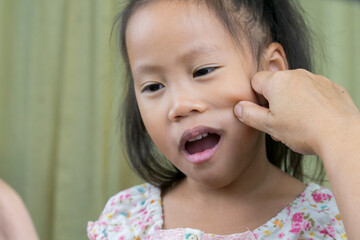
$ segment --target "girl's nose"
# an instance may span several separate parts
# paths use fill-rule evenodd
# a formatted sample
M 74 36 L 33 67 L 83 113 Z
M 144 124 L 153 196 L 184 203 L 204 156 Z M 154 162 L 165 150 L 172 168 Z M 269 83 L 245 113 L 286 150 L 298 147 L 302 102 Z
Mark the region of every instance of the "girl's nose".
M 174 122 L 178 121 L 182 118 L 190 116 L 191 114 L 204 112 L 207 108 L 205 103 L 199 99 L 195 97 L 188 96 L 182 95 L 183 96 L 178 96 L 173 98 L 172 101 L 169 111 L 168 116 L 169 120 Z

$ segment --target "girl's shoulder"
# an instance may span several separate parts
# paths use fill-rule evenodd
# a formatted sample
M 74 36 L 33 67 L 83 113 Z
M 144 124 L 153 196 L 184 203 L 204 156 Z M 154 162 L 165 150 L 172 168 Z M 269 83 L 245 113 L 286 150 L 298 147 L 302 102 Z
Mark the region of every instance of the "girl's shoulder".
M 280 239 L 284 238 L 295 239 L 347 239 L 345 231 L 337 205 L 332 191 L 315 183 L 309 183 L 305 191 L 295 200 L 276 216 L 267 223 L 254 231 L 259 237 L 259 239 Z
M 89 222 L 87 230 L 89 239 L 97 240 L 110 239 L 143 239 L 143 237 L 162 227 L 163 223 L 161 201 L 161 190 L 158 188 L 150 184 L 142 184 L 130 188 L 120 192 L 109 199 L 105 207 L 98 220 L 94 222 Z

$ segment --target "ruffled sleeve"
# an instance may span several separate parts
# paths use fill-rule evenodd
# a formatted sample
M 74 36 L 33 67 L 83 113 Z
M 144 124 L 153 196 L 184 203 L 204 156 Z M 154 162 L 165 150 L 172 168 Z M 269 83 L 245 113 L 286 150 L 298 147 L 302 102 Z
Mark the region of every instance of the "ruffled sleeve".
M 119 239 L 119 240 L 126 239 L 146 239 L 146 236 L 161 228 L 163 224 L 160 191 L 160 189 L 149 184 L 142 184 L 123 191 L 110 198 L 99 218 L 97 221 L 88 223 L 87 231 L 89 239 L 94 240 Z

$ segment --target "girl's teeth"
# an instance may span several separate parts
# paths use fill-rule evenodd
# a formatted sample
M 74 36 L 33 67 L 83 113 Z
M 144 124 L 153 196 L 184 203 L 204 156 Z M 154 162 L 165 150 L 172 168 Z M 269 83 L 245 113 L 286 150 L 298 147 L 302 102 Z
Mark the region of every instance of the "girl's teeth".
M 202 139 L 203 138 L 208 136 L 208 133 L 203 133 L 205 134 L 202 134 L 188 140 L 190 142 L 191 142 Z
M 191 142 L 202 139 L 202 135 L 199 135 L 195 137 L 188 140 L 190 142 Z

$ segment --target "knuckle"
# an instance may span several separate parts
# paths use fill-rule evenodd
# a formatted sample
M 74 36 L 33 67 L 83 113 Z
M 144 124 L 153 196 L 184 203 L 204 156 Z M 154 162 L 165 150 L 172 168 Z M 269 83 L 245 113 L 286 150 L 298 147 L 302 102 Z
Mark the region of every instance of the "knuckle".
M 305 69 L 301 68 L 299 68 L 294 71 L 301 75 L 308 75 L 310 72 Z
M 310 72 L 305 69 L 296 69 L 295 71 L 296 75 L 300 78 L 298 79 L 306 80 L 313 79 L 315 75 L 314 74 Z
M 313 77 L 314 78 L 324 82 L 331 82 L 329 79 L 321 75 L 315 74 L 312 75 Z
M 335 87 L 339 90 L 338 91 L 342 93 L 342 94 L 347 93 L 347 89 L 344 87 L 340 85 L 335 83 Z

